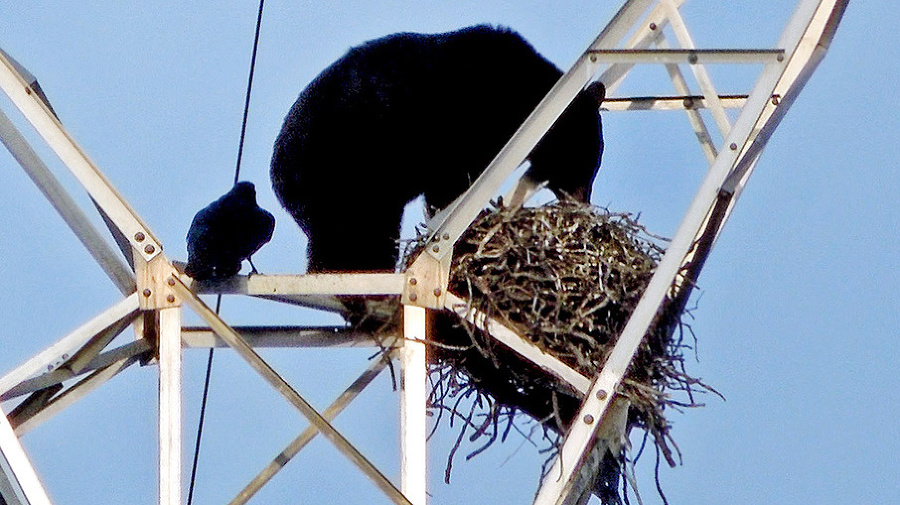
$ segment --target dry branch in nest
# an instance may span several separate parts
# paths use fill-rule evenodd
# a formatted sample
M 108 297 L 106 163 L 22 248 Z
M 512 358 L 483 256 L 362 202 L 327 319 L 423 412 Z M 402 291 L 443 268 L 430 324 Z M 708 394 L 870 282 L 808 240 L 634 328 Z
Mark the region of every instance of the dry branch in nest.
M 469 301 L 470 307 L 497 320 L 585 376 L 597 376 L 644 291 L 663 252 L 663 240 L 652 235 L 627 214 L 617 214 L 575 202 L 561 201 L 543 206 L 513 210 L 501 207 L 484 212 L 457 242 L 451 270 L 450 291 Z M 549 453 L 554 451 L 581 404 L 578 393 L 501 344 L 474 325 L 449 312 L 432 313 L 430 357 L 432 388 L 430 403 L 434 415 L 448 418 L 452 427 L 461 422 L 459 437 L 449 457 L 446 478 L 448 482 L 453 458 L 467 432 L 475 448 L 467 455 L 470 459 L 515 429 L 529 436 L 537 430 Z M 680 331 L 681 304 L 669 304 L 670 309 L 662 311 L 646 336 L 617 394 L 629 400 L 628 431 L 635 426 L 646 431 L 669 463 L 675 465 L 674 448 L 664 413 L 667 407 L 695 406 L 693 393 L 706 388 L 684 371 L 682 351 L 686 348 Z M 606 504 L 618 502 L 618 472 L 624 456 L 607 457 L 596 492 Z M 422 238 L 407 248 L 407 258 L 414 258 L 424 245 Z M 675 401 L 670 395 L 671 390 L 686 393 L 685 401 Z

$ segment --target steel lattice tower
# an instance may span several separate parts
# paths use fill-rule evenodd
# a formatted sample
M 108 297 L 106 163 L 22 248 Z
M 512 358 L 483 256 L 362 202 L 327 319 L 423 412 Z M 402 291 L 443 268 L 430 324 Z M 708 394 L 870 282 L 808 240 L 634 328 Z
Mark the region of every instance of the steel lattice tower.
M 109 246 L 105 235 L 94 228 L 8 118 L 0 112 L 0 138 L 123 294 L 120 302 L 0 378 L 0 399 L 5 402 L 23 397 L 11 422 L 5 405 L 0 420 L 0 497 L 9 505 L 51 503 L 17 438 L 139 360 L 153 355 L 159 370 L 159 505 L 176 505 L 182 503 L 182 347 L 209 347 L 223 340 L 312 424 L 279 457 L 289 459 L 319 432 L 395 503 L 425 505 L 426 495 L 425 324 L 425 310 L 460 311 L 466 301 L 447 290 L 453 245 L 581 89 L 597 78 L 608 87 L 608 111 L 683 110 L 710 165 L 665 255 L 600 375 L 586 378 L 498 323 L 467 314 L 486 328 L 491 335 L 583 395 L 581 408 L 535 501 L 535 505 L 585 503 L 596 468 L 612 440 L 601 435 L 617 431 L 610 424 L 622 421 L 614 393 L 660 305 L 685 298 L 748 180 L 765 145 L 827 51 L 848 0 L 801 0 L 775 47 L 762 49 L 697 48 L 679 10 L 685 0 L 627 0 L 576 63 L 567 71 L 469 190 L 428 223 L 431 245 L 405 272 L 394 274 L 329 274 L 237 277 L 224 285 L 203 286 L 181 273 L 147 225 L 60 124 L 32 76 L 5 53 L 0 52 L 0 87 L 87 191 L 103 215 L 122 253 Z M 314 329 L 277 326 L 250 329 L 229 326 L 199 299 L 201 292 L 246 295 L 333 310 L 336 295 L 399 295 L 404 306 L 403 336 L 389 355 L 401 364 L 401 483 L 394 485 L 329 423 L 386 365 L 386 358 L 375 362 L 327 409 L 320 414 L 253 350 L 261 344 L 288 347 L 342 339 L 366 345 L 371 338 L 349 331 L 324 335 Z M 636 64 L 664 65 L 675 91 L 640 98 L 617 96 L 615 91 Z M 708 65 L 754 65 L 763 68 L 751 90 L 739 95 L 720 95 L 706 70 Z M 283 465 L 284 461 L 262 471 L 232 503 L 243 503 Z M 187 306 L 208 324 L 203 328 L 183 328 L 182 311 Z M 138 336 L 132 343 L 110 349 L 109 342 L 131 325 Z M 523 201 L 533 189 L 518 185 L 506 200 Z M 706 121 L 710 116 L 723 142 L 715 142 Z M 688 71 L 700 90 L 690 90 Z M 736 120 L 730 119 L 725 109 L 737 109 Z

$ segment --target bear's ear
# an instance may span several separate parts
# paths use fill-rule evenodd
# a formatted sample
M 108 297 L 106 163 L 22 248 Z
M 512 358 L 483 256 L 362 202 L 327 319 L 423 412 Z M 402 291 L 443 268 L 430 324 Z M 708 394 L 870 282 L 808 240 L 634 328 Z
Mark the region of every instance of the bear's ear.
M 585 94 L 595 100 L 598 105 L 601 105 L 605 98 L 606 92 L 605 86 L 602 82 L 598 81 L 594 81 L 587 86 L 584 90 Z

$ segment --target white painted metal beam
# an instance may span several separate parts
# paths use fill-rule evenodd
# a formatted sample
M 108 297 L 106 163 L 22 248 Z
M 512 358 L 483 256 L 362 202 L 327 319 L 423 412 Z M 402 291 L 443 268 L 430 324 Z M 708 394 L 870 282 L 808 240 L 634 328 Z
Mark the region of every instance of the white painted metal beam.
M 723 185 L 748 145 L 758 138 L 760 118 L 774 114 L 766 109 L 776 107 L 771 98 L 787 73 L 787 65 L 783 62 L 777 65 L 770 64 L 765 67 L 745 106 L 725 141 L 726 149 L 722 150 L 702 183 L 681 224 L 648 286 L 612 351 L 605 366 L 593 383 L 553 466 L 544 480 L 535 501 L 536 505 L 567 504 L 580 497 L 578 469 L 591 451 L 598 424 L 596 420 L 604 418 L 610 403 L 641 341 L 676 279 L 697 238 L 704 234 L 704 226 L 709 223 L 708 216 L 723 192 Z M 820 57 L 831 35 L 843 11 L 847 1 L 833 0 L 806 0 L 791 19 L 781 40 L 793 43 L 783 45 L 790 57 L 798 56 L 802 70 L 793 72 L 794 78 L 788 77 L 786 95 L 794 93 L 802 87 Z M 779 114 L 784 115 L 787 103 L 781 102 Z M 759 151 L 765 143 L 765 137 L 760 140 Z
M 631 36 L 621 48 L 628 49 L 647 49 L 659 38 L 668 23 L 668 19 L 665 14 L 665 9 L 660 5 L 656 5 L 639 25 Z M 636 63 L 629 63 L 619 63 L 611 64 L 601 75 L 599 79 L 606 86 L 608 98 L 613 95 L 620 84 Z M 678 7 L 687 0 L 674 0 Z
M 89 362 L 81 369 L 77 373 L 66 367 L 62 367 L 30 379 L 23 381 L 0 396 L 0 401 L 4 401 L 44 389 L 85 374 L 108 367 L 123 360 L 134 357 L 136 358 L 150 350 L 150 345 L 146 340 L 140 339 L 129 343 L 107 352 L 99 355 Z
M 348 273 L 344 274 L 269 275 L 236 276 L 226 280 L 214 282 L 209 281 L 195 282 L 192 286 L 197 293 L 206 294 L 243 294 L 255 296 L 328 295 L 398 295 L 402 293 L 404 281 L 404 274 L 380 273 Z M 186 281 L 191 278 L 185 277 Z
M 774 88 L 772 103 L 779 106 L 766 108 L 758 119 L 756 129 L 758 133 L 751 143 L 745 146 L 741 159 L 723 186 L 726 191 L 739 195 L 747 181 L 762 150 L 812 74 L 825 55 L 849 0 L 828 0 L 827 4 L 835 4 L 833 9 L 818 9 L 813 12 L 808 12 L 813 6 L 801 4 L 801 10 L 797 15 L 807 12 L 810 22 L 805 30 L 786 30 L 778 43 L 784 47 L 796 47 L 788 56 L 784 71 Z
M 0 139 L 3 143 L 44 195 L 107 275 L 125 296 L 134 292 L 136 288 L 133 273 L 121 258 L 110 246 L 71 197 L 5 114 L 0 110 Z
M 257 492 L 313 439 L 320 432 L 313 426 L 309 426 L 280 453 L 231 501 L 228 505 L 242 505 L 252 498 Z M 386 354 L 372 361 L 369 367 L 327 408 L 322 412 L 322 416 L 330 422 L 340 414 L 372 381 L 389 364 L 390 354 Z
M 710 166 L 715 161 L 718 151 L 704 120 L 699 111 L 692 107 L 686 107 L 687 116 L 690 124 L 695 133 L 698 142 Z M 680 66 L 676 64 L 666 64 L 665 66 L 676 92 L 682 94 L 690 94 L 690 89 L 687 80 L 681 70 Z M 724 106 L 721 97 L 716 97 L 716 104 L 709 103 L 705 96 L 702 96 L 702 102 L 705 106 L 723 108 Z M 668 48 L 668 42 L 665 35 L 661 34 L 657 39 L 657 45 L 662 48 Z M 692 104 L 696 102 L 692 99 L 688 103 Z M 742 104 L 746 103 L 745 99 Z M 723 136 L 728 132 L 724 132 Z
M 637 47 L 623 51 L 614 48 L 627 34 L 645 31 L 647 27 L 634 28 L 652 1 L 628 0 L 571 71 L 567 72 L 470 189 L 444 214 L 429 224 L 435 235 L 452 244 L 464 230 L 602 64 L 611 64 L 621 78 L 634 63 L 690 64 L 695 67 L 709 63 L 763 63 L 767 65 L 755 90 L 743 101 L 743 112 L 726 136 L 724 147 L 718 154 L 658 270 L 603 371 L 588 388 L 582 382 L 580 389 L 589 393 L 553 469 L 541 488 L 537 503 L 567 503 L 581 490 L 575 478 L 592 449 L 599 425 L 609 424 L 608 407 L 636 348 L 696 243 L 696 238 L 706 232 L 711 205 L 724 194 L 735 201 L 766 142 L 822 55 L 846 5 L 846 0 L 804 0 L 786 30 L 779 47 L 795 47 L 793 52 L 764 51 L 652 50 Z M 0 54 L 0 86 L 41 134 L 145 262 L 158 256 L 161 248 L 156 238 L 71 138 L 6 57 Z M 181 324 L 179 307 L 160 310 L 160 504 L 173 505 L 180 502 L 181 403 Z M 244 358 L 396 503 L 412 503 L 257 355 L 247 343 L 204 305 L 188 288 L 173 278 L 175 291 L 209 323 L 211 330 L 201 330 L 188 338 L 218 346 L 215 332 Z M 237 279 L 225 287 L 231 292 L 291 301 L 300 294 L 399 294 L 405 288 L 403 275 L 387 274 L 381 277 L 339 276 L 255 276 Z M 60 357 L 83 345 L 86 340 L 138 310 L 134 294 L 83 327 L 0 379 L 0 392 L 4 392 L 45 368 L 57 366 Z M 9 427 L 4 414 L 0 426 L 0 447 L 4 464 L 16 481 L 16 500 L 23 503 L 49 503 L 29 463 L 13 453 L 21 449 L 13 434 L 11 439 L 2 431 Z M 404 487 L 416 505 L 424 502 L 425 486 L 411 477 L 418 469 L 417 463 L 403 462 Z M 722 114 L 718 102 L 724 102 L 710 85 L 701 82 L 704 94 L 703 104 Z M 412 406 L 418 393 L 410 391 L 409 419 L 404 420 L 405 432 L 417 431 L 420 422 Z M 418 308 L 409 307 L 410 334 L 425 336 Z M 103 267 L 122 290 L 126 284 L 120 264 Z M 451 247 L 440 247 L 427 253 L 440 260 L 449 258 Z M 425 359 L 411 356 L 408 363 L 412 373 Z M 664 5 L 678 7 L 684 0 L 662 0 Z M 636 38 L 641 45 L 654 39 L 646 34 Z M 674 103 L 664 102 L 650 106 L 654 111 Z M 561 378 L 566 375 L 565 369 L 552 365 Z M 409 385 L 419 380 L 403 374 Z M 410 449 L 418 435 L 409 438 Z M 264 338 L 284 338 L 273 333 Z M 6 494 L 13 486 L 0 487 Z M 777 107 L 772 96 L 782 99 Z M 626 110 L 635 110 L 633 100 Z M 96 324 L 108 323 L 97 331 Z M 686 38 L 682 45 L 694 45 Z M 681 20 L 676 11 L 671 18 Z M 570 384 L 580 380 L 570 376 Z M 415 449 L 409 455 L 421 456 Z M 672 28 L 679 34 L 681 25 Z
M 0 490 L 3 494 L 2 498 L 10 505 L 50 505 L 51 502 L 30 461 L 8 421 L 5 413 L 0 407 L 0 470 L 3 474 L 0 478 Z
M 643 63 L 700 65 L 704 64 L 767 63 L 774 63 L 783 59 L 783 51 L 776 49 L 593 49 L 586 52 L 604 63 L 627 63 L 632 64 Z
M 604 100 L 602 109 L 606 111 L 618 112 L 635 111 L 678 111 L 709 108 L 703 95 L 692 95 L 684 94 L 673 96 L 644 96 L 611 98 Z M 742 108 L 746 102 L 747 95 L 719 95 L 720 101 L 725 108 Z
M 276 296 L 254 295 L 258 298 L 298 306 L 336 313 L 342 314 L 347 312 L 347 308 L 335 295 L 282 295 Z
M 397 505 L 412 505 L 410 501 L 368 460 L 270 366 L 233 330 L 210 309 L 179 279 L 173 276 L 172 288 L 182 300 L 186 303 L 202 318 L 208 323 L 213 330 L 274 388 L 299 411 L 346 457 L 352 462 L 380 489 Z
M 670 63 L 665 65 L 675 87 L 675 91 L 683 96 L 683 101 L 679 104 L 676 100 L 650 101 L 639 101 L 635 103 L 628 103 L 627 106 L 641 111 L 641 105 L 647 105 L 646 109 L 657 110 L 665 110 L 667 106 L 681 109 L 686 111 L 689 122 L 710 165 L 717 154 L 717 150 L 704 121 L 697 109 L 709 107 L 705 97 L 691 97 L 688 84 L 677 64 Z M 623 48 L 630 50 L 645 50 L 655 43 L 659 49 L 669 49 L 665 41 L 664 29 L 669 23 L 666 6 L 658 4 L 637 28 Z M 615 90 L 637 62 L 612 63 L 602 74 L 599 80 L 606 85 L 608 98 Z M 615 98 L 604 100 L 603 108 L 607 110 L 622 110 L 615 107 L 621 106 Z M 719 96 L 720 106 L 743 106 L 745 99 L 738 103 L 726 105 L 725 97 Z M 669 4 L 677 9 L 686 0 L 672 0 Z M 689 53 L 688 62 L 692 59 Z
M 581 396 L 588 392 L 590 380 L 555 357 L 536 346 L 523 337 L 493 318 L 487 318 L 483 313 L 472 307 L 464 300 L 448 292 L 446 299 L 446 308 L 455 313 L 489 334 L 503 344 L 527 359 L 543 370 L 556 377 Z
M 9 372 L 0 379 L 0 394 L 4 393 L 23 381 L 38 373 L 53 370 L 65 361 L 90 339 L 121 320 L 131 317 L 137 312 L 139 307 L 137 294 L 132 294 L 114 305 L 70 334 Z
M 718 99 L 718 94 L 704 65 L 708 63 L 719 63 L 707 57 L 702 62 L 699 55 L 693 55 L 689 53 L 688 60 L 691 64 L 690 68 L 694 75 L 707 101 L 710 105 L 710 110 L 717 125 L 723 137 L 727 136 L 731 128 L 731 123 Z M 695 45 L 675 2 L 671 0 L 661 0 L 661 4 L 666 10 L 667 16 L 679 43 L 686 50 L 691 51 L 695 50 Z M 784 56 L 779 49 L 774 49 L 772 54 L 765 55 L 772 59 L 760 59 L 760 63 L 774 63 L 783 61 Z M 742 59 L 720 62 L 741 63 L 749 63 L 753 62 L 751 54 L 745 54 Z
M 509 175 L 521 164 L 562 113 L 568 105 L 593 77 L 598 66 L 587 54 L 583 54 L 569 71 L 564 74 L 469 189 L 449 208 L 447 213 L 441 213 L 428 223 L 430 241 L 439 236 L 443 244 L 453 244 L 486 205 Z M 612 49 L 621 40 L 650 5 L 650 0 L 628 0 L 613 19 L 590 46 L 589 50 L 601 50 Z M 439 262 L 451 254 L 452 248 L 445 246 L 434 250 L 430 248 L 425 251 Z
M 161 309 L 159 315 L 159 497 L 159 505 L 181 505 L 182 497 L 182 468 L 181 463 L 182 441 L 182 364 L 181 327 L 181 307 Z
M 79 374 L 88 364 L 92 362 L 107 345 L 126 329 L 138 317 L 138 313 L 134 313 L 110 326 L 90 339 L 87 343 L 78 350 L 67 360 L 63 364 L 60 368 L 68 369 L 75 374 Z
M 401 472 L 401 490 L 414 505 L 425 505 L 427 501 L 427 419 L 426 415 L 427 401 L 427 374 L 425 341 L 426 337 L 426 309 L 408 305 L 403 307 L 404 325 L 404 341 L 399 351 L 401 370 L 400 390 Z
M 19 423 L 15 428 L 15 432 L 18 436 L 22 436 L 86 396 L 103 384 L 137 361 L 137 356 L 128 356 L 120 359 L 101 369 L 96 371 L 76 384 L 54 397 L 45 405 L 21 420 L 16 419 Z
M 356 331 L 343 326 L 337 327 L 266 326 L 237 326 L 232 328 L 254 348 L 265 348 L 354 347 L 380 347 L 380 342 L 374 339 L 371 333 Z M 227 343 L 215 334 L 211 328 L 190 326 L 182 329 L 183 344 L 185 348 L 229 347 Z
M 131 243 L 133 248 L 145 261 L 149 261 L 161 251 L 160 243 L 138 216 L 64 128 L 40 97 L 32 89 L 30 85 L 17 71 L 14 65 L 0 52 L 0 87 L 44 139 L 50 147 L 84 187 L 98 206 Z

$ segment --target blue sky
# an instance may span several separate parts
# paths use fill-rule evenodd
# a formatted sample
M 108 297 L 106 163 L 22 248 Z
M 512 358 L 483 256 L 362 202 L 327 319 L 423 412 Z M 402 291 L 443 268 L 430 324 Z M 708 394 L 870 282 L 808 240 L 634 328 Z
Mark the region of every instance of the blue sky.
M 875 0 L 851 3 L 828 55 L 774 136 L 700 278 L 701 295 L 691 323 L 699 339 L 698 360 L 688 369 L 726 395 L 727 402 L 709 396 L 707 407 L 670 416 L 685 463 L 660 475 L 671 504 L 900 502 L 900 443 L 894 435 L 900 410 L 897 368 L 900 363 L 898 226 L 897 103 L 889 81 L 898 74 L 900 40 L 890 15 L 894 3 Z M 194 213 L 231 187 L 256 13 L 256 2 L 116 2 L 68 3 L 34 1 L 0 6 L 0 46 L 37 75 L 66 127 L 159 236 L 170 258 L 185 259 L 184 237 Z M 276 202 L 268 181 L 268 160 L 282 119 L 303 86 L 351 45 L 395 31 L 438 32 L 485 21 L 515 27 L 555 64 L 566 68 L 609 20 L 618 2 L 288 2 L 271 0 L 266 4 L 241 177 L 257 184 L 261 204 L 277 214 L 275 239 L 253 258 L 264 273 L 296 273 L 305 270 L 305 237 Z M 0 152 L 4 183 L 0 189 L 0 273 L 6 284 L 0 294 L 0 371 L 7 371 L 114 303 L 121 297 L 6 151 Z M 59 504 L 154 503 L 156 496 L 156 369 L 134 367 L 22 439 L 53 499 Z M 659 234 L 672 234 L 707 165 L 682 113 L 605 113 L 606 153 L 594 190 L 594 203 L 642 214 L 642 221 Z M 305 425 L 299 415 L 229 351 L 218 352 L 195 504 L 225 503 Z M 530 503 L 544 456 L 516 436 L 469 462 L 457 459 L 450 487 L 442 482 L 445 457 L 457 434 L 443 426 L 430 450 L 432 503 Z M 387 503 L 374 488 L 324 440 L 316 440 L 253 503 Z M 682 11 L 699 47 L 772 47 L 795 4 L 788 0 L 760 3 L 693 0 Z M 337 426 L 390 476 L 397 478 L 397 400 L 385 375 L 339 419 Z M 369 351 L 264 351 L 263 355 L 317 406 L 323 407 L 365 367 Z M 227 322 L 310 324 L 335 322 L 316 313 L 227 297 L 222 310 Z M 206 352 L 185 353 L 185 448 L 191 451 Z M 659 68 L 637 71 L 618 93 L 670 92 Z M 644 503 L 657 503 L 650 454 L 638 466 Z M 745 77 L 711 70 L 722 92 L 741 92 L 750 84 Z M 5 96 L 0 108 L 34 138 Z M 36 140 L 44 159 L 59 169 L 56 159 Z

